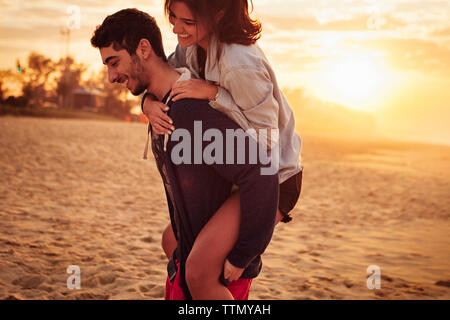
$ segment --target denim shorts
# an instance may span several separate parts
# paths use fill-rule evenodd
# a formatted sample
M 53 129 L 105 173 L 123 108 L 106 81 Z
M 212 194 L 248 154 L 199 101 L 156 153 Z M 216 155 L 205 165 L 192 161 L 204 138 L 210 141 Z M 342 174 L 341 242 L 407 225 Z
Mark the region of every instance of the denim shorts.
M 301 171 L 290 178 L 281 184 L 280 183 L 279 196 L 279 209 L 284 218 L 281 221 L 285 223 L 290 222 L 292 218 L 289 213 L 292 211 L 297 203 L 300 196 L 302 183 L 302 171 Z

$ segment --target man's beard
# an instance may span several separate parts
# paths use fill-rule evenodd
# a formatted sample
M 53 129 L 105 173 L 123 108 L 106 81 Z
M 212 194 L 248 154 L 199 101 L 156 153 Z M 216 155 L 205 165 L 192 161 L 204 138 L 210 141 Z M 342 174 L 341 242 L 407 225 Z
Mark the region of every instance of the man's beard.
M 136 86 L 134 89 L 130 90 L 133 95 L 138 96 L 142 94 L 148 87 L 148 81 L 145 76 L 146 72 L 145 68 L 142 64 L 139 57 L 136 54 L 131 56 L 131 62 L 130 78 L 136 81 Z

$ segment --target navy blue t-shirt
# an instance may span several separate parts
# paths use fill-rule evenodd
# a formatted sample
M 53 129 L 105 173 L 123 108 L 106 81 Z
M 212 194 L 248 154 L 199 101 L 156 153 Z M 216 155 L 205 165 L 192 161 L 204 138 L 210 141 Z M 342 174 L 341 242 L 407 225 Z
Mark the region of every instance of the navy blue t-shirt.
M 274 228 L 278 202 L 279 187 L 278 174 L 270 175 L 262 175 L 260 169 L 264 167 L 258 159 L 254 165 L 249 160 L 249 141 L 243 146 L 235 142 L 232 150 L 226 150 L 226 130 L 237 130 L 241 128 L 224 114 L 214 109 L 204 100 L 184 99 L 170 104 L 169 115 L 173 121 L 176 129 L 169 139 L 167 151 L 163 152 L 164 136 L 152 135 L 152 150 L 159 163 L 158 168 L 163 177 L 172 224 L 178 242 L 177 257 L 180 263 L 181 283 L 187 297 L 191 297 L 185 282 L 185 264 L 197 236 L 208 221 L 231 194 L 232 184 L 239 186 L 241 211 L 241 223 L 237 242 L 227 258 L 233 265 L 245 269 L 242 278 L 254 278 L 259 274 L 261 267 L 261 255 L 269 244 Z M 195 140 L 210 129 L 217 129 L 223 138 L 222 150 L 223 162 L 207 164 L 202 157 L 200 164 L 194 164 L 199 157 L 194 155 L 199 149 L 198 141 L 201 141 L 201 150 L 204 151 L 211 141 Z M 179 149 L 182 142 L 186 146 L 190 143 L 190 161 L 179 162 L 180 154 L 185 161 L 188 157 Z M 189 133 L 190 141 L 174 141 L 177 130 L 184 130 L 183 133 Z M 245 164 L 237 164 L 238 151 L 245 154 Z M 233 164 L 227 164 L 227 151 L 235 153 Z M 198 131 L 200 123 L 202 130 Z

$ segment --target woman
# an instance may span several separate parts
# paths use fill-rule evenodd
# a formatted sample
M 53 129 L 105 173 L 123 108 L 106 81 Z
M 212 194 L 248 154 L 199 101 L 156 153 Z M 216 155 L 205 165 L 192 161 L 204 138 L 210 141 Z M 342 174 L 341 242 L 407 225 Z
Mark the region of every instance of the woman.
M 301 138 L 295 133 L 295 123 L 292 111 L 278 86 L 274 72 L 264 54 L 256 44 L 261 32 L 261 24 L 249 17 L 248 0 L 165 0 L 165 9 L 179 42 L 175 53 L 168 58 L 173 67 L 188 67 L 197 78 L 177 83 L 172 89 L 171 95 L 174 101 L 185 98 L 208 99 L 212 107 L 226 114 L 245 130 L 277 129 L 279 133 L 279 141 L 272 140 L 267 144 L 270 149 L 276 142 L 280 144 L 280 198 L 276 221 L 290 222 L 289 213 L 294 207 L 300 195 L 302 175 L 300 161 Z M 239 193 L 235 191 L 214 215 L 202 230 L 195 242 L 186 264 L 186 280 L 193 299 L 234 299 L 229 291 L 219 280 L 223 270 L 223 277 L 229 281 L 237 280 L 250 261 L 248 257 L 240 257 L 238 252 L 232 251 L 239 238 L 239 229 L 250 223 L 240 211 Z M 171 119 L 162 111 L 168 111 L 167 106 L 148 99 L 144 102 L 144 110 L 156 134 L 169 134 L 175 129 L 171 123 Z M 170 258 L 177 244 L 170 224 L 164 232 L 162 244 L 166 255 Z

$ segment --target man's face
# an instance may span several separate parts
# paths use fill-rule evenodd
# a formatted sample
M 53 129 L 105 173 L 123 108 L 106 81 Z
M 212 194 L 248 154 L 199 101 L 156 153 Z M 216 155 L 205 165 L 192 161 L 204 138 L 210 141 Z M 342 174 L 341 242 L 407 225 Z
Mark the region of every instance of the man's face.
M 116 83 L 124 84 L 132 94 L 136 96 L 141 94 L 146 90 L 149 85 L 146 75 L 145 69 L 137 55 L 130 56 L 128 52 L 124 49 L 118 51 L 114 49 L 112 44 L 108 47 L 100 48 L 100 52 L 103 63 L 108 67 L 108 75 L 110 83 Z

